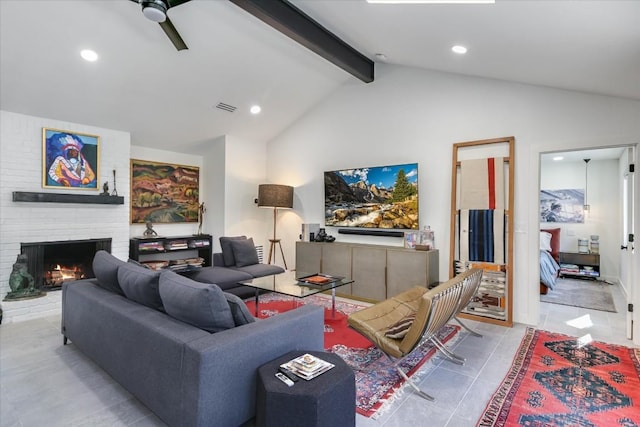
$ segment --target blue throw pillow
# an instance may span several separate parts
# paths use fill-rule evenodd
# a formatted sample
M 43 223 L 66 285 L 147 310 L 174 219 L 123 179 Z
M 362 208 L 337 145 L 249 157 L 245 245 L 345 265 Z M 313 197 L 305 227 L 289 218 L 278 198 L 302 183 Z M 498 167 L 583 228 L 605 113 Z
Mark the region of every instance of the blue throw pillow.
M 237 296 L 233 294 L 224 292 L 224 295 L 231 310 L 232 315 L 234 320 L 235 326 L 240 326 L 246 324 L 251 323 L 256 321 L 244 302 Z
M 130 263 L 124 263 L 118 269 L 118 280 L 123 291 L 127 298 L 145 306 L 163 311 L 163 307 L 159 292 L 159 277 L 160 273 L 155 271 L 134 265 Z
M 253 239 L 251 238 L 241 240 L 234 240 L 230 241 L 231 247 L 232 248 L 235 260 L 235 267 L 243 267 L 258 264 L 259 260 Z
M 105 250 L 96 251 L 92 264 L 92 268 L 98 284 L 101 287 L 112 292 L 122 295 L 125 295 L 119 284 L 118 277 L 118 268 L 122 265 L 127 263 L 117 258 Z
M 232 328 L 236 325 L 231 310 L 223 292 L 217 285 L 197 282 L 170 271 L 163 271 L 160 276 L 159 286 L 160 294 L 166 313 L 176 319 L 213 333 Z
M 232 247 L 231 246 L 231 241 L 238 240 L 243 240 L 247 237 L 243 235 L 244 236 L 224 237 L 220 237 L 219 240 L 221 246 L 224 263 L 224 267 L 233 267 L 236 263 Z

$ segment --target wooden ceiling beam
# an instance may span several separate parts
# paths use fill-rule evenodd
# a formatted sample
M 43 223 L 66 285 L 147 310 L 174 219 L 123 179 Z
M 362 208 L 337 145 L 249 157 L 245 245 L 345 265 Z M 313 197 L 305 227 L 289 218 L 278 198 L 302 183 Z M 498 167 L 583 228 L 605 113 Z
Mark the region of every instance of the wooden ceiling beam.
M 366 83 L 374 81 L 374 62 L 343 41 L 286 0 L 228 0 L 269 25 Z

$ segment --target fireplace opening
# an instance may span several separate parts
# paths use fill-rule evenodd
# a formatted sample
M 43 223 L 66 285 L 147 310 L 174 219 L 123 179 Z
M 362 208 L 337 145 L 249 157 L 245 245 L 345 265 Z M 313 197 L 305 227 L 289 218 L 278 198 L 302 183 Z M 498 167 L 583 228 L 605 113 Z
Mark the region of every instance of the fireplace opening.
M 28 261 L 28 271 L 34 278 L 36 286 L 43 291 L 59 290 L 65 282 L 95 277 L 92 267 L 94 255 L 99 250 L 105 250 L 111 253 L 111 238 L 106 239 L 96 239 L 65 241 L 21 243 L 21 252 L 27 255 Z

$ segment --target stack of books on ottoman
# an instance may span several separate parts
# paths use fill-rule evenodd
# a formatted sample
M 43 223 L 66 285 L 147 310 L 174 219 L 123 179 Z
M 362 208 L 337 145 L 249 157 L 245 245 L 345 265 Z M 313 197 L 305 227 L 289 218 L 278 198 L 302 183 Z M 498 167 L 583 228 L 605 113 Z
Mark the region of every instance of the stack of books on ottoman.
M 310 380 L 333 368 L 335 365 L 310 354 L 305 354 L 281 365 L 281 367 L 294 373 L 301 378 L 306 380 Z

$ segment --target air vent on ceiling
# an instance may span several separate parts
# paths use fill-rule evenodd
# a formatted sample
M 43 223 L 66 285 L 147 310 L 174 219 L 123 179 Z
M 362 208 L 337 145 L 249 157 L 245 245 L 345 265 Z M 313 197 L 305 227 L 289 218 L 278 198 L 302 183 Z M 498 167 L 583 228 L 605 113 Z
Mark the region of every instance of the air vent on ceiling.
M 234 112 L 237 108 L 237 107 L 220 102 L 216 106 L 216 108 L 229 112 Z

